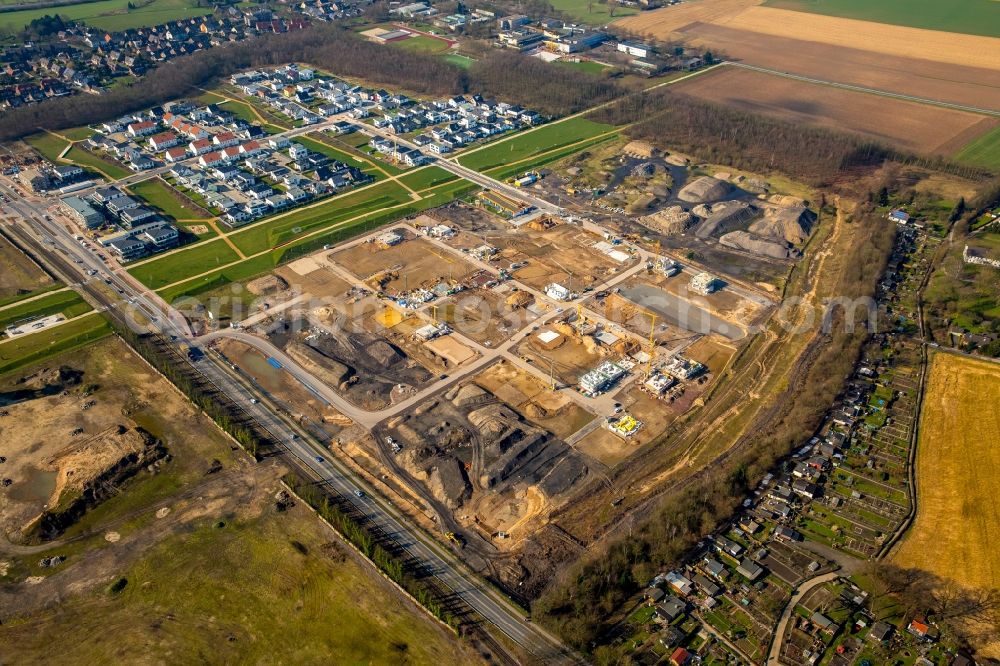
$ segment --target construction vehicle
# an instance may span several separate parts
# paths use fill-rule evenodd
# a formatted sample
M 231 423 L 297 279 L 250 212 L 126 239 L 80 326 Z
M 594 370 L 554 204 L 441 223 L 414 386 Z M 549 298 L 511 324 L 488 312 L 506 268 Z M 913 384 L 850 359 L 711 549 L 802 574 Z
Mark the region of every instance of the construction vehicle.
M 460 535 L 456 535 L 454 532 L 449 531 L 445 535 L 447 539 L 456 545 L 460 548 L 464 547 L 465 543 L 464 539 Z

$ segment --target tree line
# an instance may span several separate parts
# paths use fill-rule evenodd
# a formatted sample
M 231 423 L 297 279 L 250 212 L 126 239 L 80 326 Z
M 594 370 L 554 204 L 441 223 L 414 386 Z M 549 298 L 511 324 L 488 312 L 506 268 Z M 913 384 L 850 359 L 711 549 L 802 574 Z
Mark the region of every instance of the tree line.
M 200 87 L 245 69 L 296 62 L 307 63 L 336 75 L 421 94 L 442 96 L 480 92 L 535 109 L 547 115 L 560 115 L 580 110 L 585 106 L 614 98 L 622 92 L 618 86 L 593 75 L 509 53 L 491 53 L 467 71 L 437 56 L 411 52 L 371 42 L 336 24 L 318 24 L 301 31 L 257 37 L 200 51 L 159 65 L 155 72 L 130 85 L 97 96 L 83 95 L 53 99 L 7 111 L 0 118 L 0 141 L 20 138 L 42 129 L 57 130 L 106 121 L 187 95 L 197 94 Z

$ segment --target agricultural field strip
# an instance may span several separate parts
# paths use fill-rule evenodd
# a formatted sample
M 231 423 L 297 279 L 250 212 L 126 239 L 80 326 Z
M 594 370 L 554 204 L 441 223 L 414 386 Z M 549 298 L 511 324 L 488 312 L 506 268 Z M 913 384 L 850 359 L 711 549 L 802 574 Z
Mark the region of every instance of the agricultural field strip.
M 871 94 L 879 96 L 946 108 L 955 110 L 996 117 L 1000 117 L 1000 110 L 971 106 L 898 93 L 872 88 L 805 76 L 735 61 L 723 61 L 722 65 L 741 68 L 791 79 L 808 83 L 827 86 L 851 91 Z

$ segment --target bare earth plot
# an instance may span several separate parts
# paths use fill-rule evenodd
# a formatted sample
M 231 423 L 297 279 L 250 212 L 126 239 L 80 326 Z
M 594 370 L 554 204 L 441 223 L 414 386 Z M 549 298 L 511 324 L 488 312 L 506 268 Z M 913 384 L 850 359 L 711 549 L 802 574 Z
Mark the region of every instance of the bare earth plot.
M 30 259 L 5 239 L 0 236 L 0 302 L 21 293 L 25 293 L 54 284 L 51 278 Z
M 679 39 L 705 46 L 731 59 L 795 74 L 983 108 L 1000 109 L 1000 39 L 896 26 L 756 6 L 759 0 L 700 0 L 624 18 L 615 24 L 640 35 L 648 35 L 662 40 Z
M 1000 589 L 1000 561 L 995 546 L 1000 540 L 1000 499 L 996 492 L 997 476 L 1000 465 L 1000 413 L 995 407 L 1000 401 L 1000 365 L 941 353 L 933 356 L 926 389 L 917 454 L 917 518 L 893 558 L 897 565 L 919 568 L 967 587 Z M 994 641 L 987 651 L 988 656 L 1000 657 L 1000 641 Z
M 745 69 L 724 68 L 676 85 L 675 89 L 702 100 L 720 103 L 798 123 L 804 123 L 859 133 L 883 143 L 918 153 L 952 154 L 974 138 L 990 130 L 1000 122 L 996 119 L 976 114 L 808 83 Z
M 277 506 L 280 478 L 287 470 L 278 462 L 252 463 L 206 417 L 116 339 L 110 339 L 0 380 L 0 455 L 6 456 L 2 474 L 12 482 L 0 495 L 0 654 L 5 664 L 204 663 L 479 664 L 454 636 L 401 596 L 302 504 Z M 105 497 L 52 539 L 36 544 L 21 539 L 22 527 L 47 506 L 63 506 L 103 488 Z M 161 443 L 160 457 L 151 462 L 155 449 L 140 434 L 142 430 Z M 113 474 L 136 466 L 128 479 Z M 65 558 L 50 567 L 49 557 Z

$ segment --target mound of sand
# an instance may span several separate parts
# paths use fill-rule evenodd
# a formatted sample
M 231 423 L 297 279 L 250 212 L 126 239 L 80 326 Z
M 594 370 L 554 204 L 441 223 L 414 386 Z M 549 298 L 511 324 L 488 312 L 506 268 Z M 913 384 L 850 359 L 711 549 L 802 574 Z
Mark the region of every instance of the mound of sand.
M 387 367 L 395 364 L 401 361 L 405 358 L 402 353 L 384 340 L 377 340 L 366 346 L 366 351 L 371 358 L 380 364 Z
M 652 229 L 668 234 L 680 234 L 690 227 L 693 222 L 692 215 L 686 211 L 680 206 L 675 205 L 639 218 L 638 222 Z
M 796 251 L 784 243 L 777 240 L 761 237 L 745 231 L 733 231 L 720 237 L 719 242 L 724 246 L 762 256 L 778 259 L 786 259 L 797 255 Z
M 749 231 L 760 236 L 797 245 L 803 244 L 808 238 L 816 215 L 810 211 L 802 204 L 788 207 L 765 208 L 763 217 L 749 226 Z
M 451 400 L 456 407 L 462 407 L 474 404 L 481 401 L 488 396 L 487 392 L 477 385 L 473 384 L 466 384 L 459 388 Z
M 548 416 L 548 412 L 546 409 L 534 402 L 529 402 L 524 408 L 524 414 L 529 418 L 535 419 L 536 418 L 544 418 Z
M 640 158 L 649 158 L 653 157 L 658 153 L 658 149 L 648 142 L 639 140 L 633 140 L 626 144 L 623 149 L 623 154 Z
M 678 194 L 678 198 L 683 201 L 691 203 L 703 203 L 717 200 L 726 196 L 730 190 L 730 186 L 726 183 L 715 178 L 707 176 L 702 176 L 689 183 L 682 188 Z

